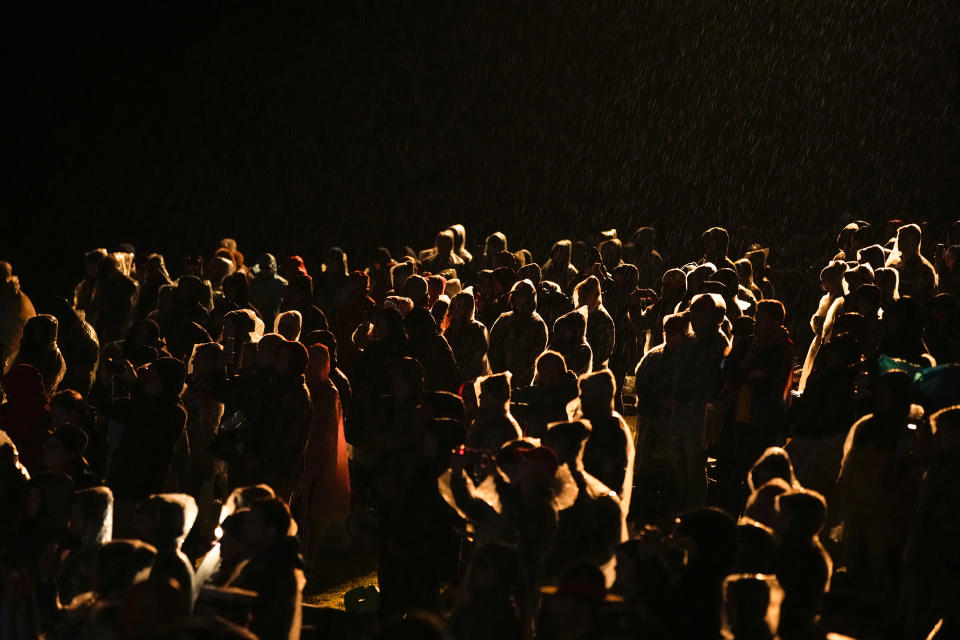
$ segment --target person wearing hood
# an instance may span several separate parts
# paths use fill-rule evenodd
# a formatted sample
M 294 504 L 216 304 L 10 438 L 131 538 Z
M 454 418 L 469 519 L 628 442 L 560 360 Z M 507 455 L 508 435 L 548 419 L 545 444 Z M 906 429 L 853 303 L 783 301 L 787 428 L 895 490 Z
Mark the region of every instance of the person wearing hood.
M 577 498 L 570 507 L 560 512 L 558 530 L 547 566 L 548 575 L 557 576 L 564 567 L 575 561 L 586 561 L 606 572 L 608 585 L 613 583 L 614 565 L 612 561 L 616 547 L 627 539 L 626 515 L 615 492 L 585 470 L 583 461 L 584 447 L 592 429 L 589 422 L 582 420 L 571 422 L 559 422 L 550 424 L 542 444 L 557 453 L 561 465 L 566 465 L 578 488 Z
M 117 529 L 122 534 L 127 534 L 132 526 L 132 507 L 138 502 L 162 490 L 174 459 L 178 444 L 184 437 L 187 414 L 181 400 L 185 377 L 185 368 L 181 362 L 172 358 L 163 358 L 136 371 L 125 360 L 118 363 L 125 368 L 120 377 L 133 387 L 132 398 L 117 400 L 109 411 L 112 419 L 123 426 L 115 451 L 108 461 L 107 478 L 117 500 Z
M 133 306 L 133 300 L 137 291 L 137 283 L 123 272 L 118 257 L 111 253 L 102 258 L 98 267 L 98 274 L 91 304 L 92 324 L 101 343 L 107 343 L 122 339 L 128 327 Z
M 511 379 L 510 372 L 480 377 L 473 385 L 478 391 L 479 405 L 477 418 L 470 426 L 467 436 L 467 445 L 472 448 L 481 449 L 493 453 L 499 450 L 505 443 L 521 437 L 522 433 L 518 423 L 510 413 Z
M 725 303 L 718 294 L 698 294 L 692 298 L 689 310 L 690 323 L 693 330 L 693 338 L 685 343 L 679 364 L 679 376 L 680 384 L 675 413 L 677 424 L 677 436 L 682 444 L 681 460 L 685 480 L 681 494 L 681 504 L 687 506 L 702 504 L 706 496 L 706 445 L 705 422 L 707 407 L 714 399 L 719 388 L 722 361 L 729 347 L 729 341 L 719 328 L 725 317 Z
M 300 508 L 299 518 L 307 565 L 314 566 L 319 553 L 326 548 L 344 549 L 347 543 L 345 526 L 350 510 L 350 477 L 347 464 L 347 445 L 344 435 L 343 413 L 337 390 L 330 378 L 331 361 L 328 349 L 322 343 L 309 346 L 309 360 L 306 372 L 306 381 L 310 394 L 312 409 L 309 435 L 305 455 L 304 473 L 300 479 L 297 491 Z
M 193 564 L 181 548 L 197 517 L 197 504 L 190 495 L 176 493 L 154 494 L 138 505 L 136 525 L 138 538 L 154 546 L 157 552 L 150 574 L 150 579 L 174 579 L 179 586 L 181 597 L 189 610 L 195 600 L 199 586 L 195 584 L 195 578 Z
M 14 367 L 2 378 L 3 390 L 7 400 L 0 408 L 0 430 L 6 432 L 16 446 L 21 463 L 29 470 L 38 471 L 45 441 L 48 436 L 51 422 L 49 400 L 45 391 L 40 371 L 29 365 L 23 364 Z
M 434 247 L 430 251 L 426 257 L 422 260 L 423 270 L 433 274 L 437 274 L 446 269 L 453 268 L 455 269 L 463 264 L 463 259 L 454 251 L 455 239 L 455 235 L 452 230 L 448 229 L 437 234 Z
M 408 314 L 404 321 L 409 337 L 409 355 L 419 361 L 424 371 L 424 391 L 457 391 L 461 384 L 461 378 L 452 349 L 438 329 L 434 318 L 426 308 L 417 307 Z
M 88 321 L 92 320 L 92 303 L 94 290 L 99 273 L 99 266 L 101 259 L 107 255 L 107 251 L 103 248 L 98 248 L 85 253 L 83 258 L 84 270 L 84 278 L 73 288 L 72 305 L 78 313 Z
M 298 255 L 290 255 L 284 259 L 279 268 L 280 274 L 289 282 L 294 278 L 298 276 L 309 276 L 303 258 Z
M 281 311 L 298 311 L 301 316 L 301 335 L 304 336 L 316 331 L 328 329 L 328 321 L 326 316 L 320 308 L 313 304 L 313 280 L 309 275 L 299 274 L 290 278 L 285 293 L 284 301 L 280 307 Z
M 810 326 L 813 332 L 813 338 L 808 349 L 801 376 L 798 389 L 801 393 L 805 390 L 807 381 L 812 370 L 814 361 L 820 348 L 824 341 L 824 327 L 827 314 L 836 299 L 844 295 L 843 277 L 846 267 L 843 262 L 833 261 L 820 271 L 820 285 L 824 292 L 815 314 L 810 318 Z
M 369 295 L 376 305 L 381 305 L 393 287 L 391 276 L 391 270 L 397 264 L 393 259 L 389 250 L 385 247 L 377 247 L 374 251 L 368 267 L 364 271 L 369 279 Z
M 488 269 L 493 270 L 502 265 L 501 253 L 508 251 L 507 244 L 507 239 L 504 233 L 498 231 L 486 237 L 483 254 L 479 258 L 478 269 Z
M 578 274 L 577 269 L 571 263 L 572 243 L 565 239 L 557 242 L 552 247 L 549 258 L 543 266 L 542 271 L 542 279 L 554 282 L 566 293 L 571 293 Z
M 273 331 L 289 341 L 298 341 L 301 335 L 302 319 L 300 312 L 296 311 L 282 311 L 276 317 L 274 323 Z
M 728 256 L 730 238 L 727 230 L 721 227 L 712 227 L 703 232 L 701 239 L 703 247 L 703 255 L 699 264 L 712 263 L 717 269 L 728 267 L 735 270 L 736 268 L 734 263 Z
M 556 351 L 546 350 L 537 358 L 534 378 L 530 386 L 519 388 L 513 393 L 511 411 L 515 412 L 527 437 L 541 438 L 546 435 L 548 424 L 568 420 L 568 404 L 578 397 L 577 376 L 574 372 L 568 370 L 563 356 Z
M 714 507 L 700 507 L 682 514 L 676 519 L 674 533 L 676 537 L 690 539 L 688 555 L 675 589 L 677 613 L 675 632 L 677 637 L 688 638 L 717 638 L 721 624 L 722 585 L 729 574 L 736 553 L 737 539 L 736 524 L 729 514 Z
M 449 229 L 454 233 L 454 241 L 453 250 L 455 254 L 461 258 L 463 265 L 469 267 L 473 261 L 473 256 L 467 248 L 466 230 L 464 225 L 459 223 L 450 226 Z
M 578 376 L 589 374 L 592 370 L 593 353 L 586 337 L 588 320 L 588 311 L 586 307 L 581 307 L 558 318 L 554 323 L 552 334 L 548 348 L 561 354 L 568 369 Z
M 597 371 L 606 368 L 614 350 L 616 335 L 614 323 L 609 313 L 603 305 L 600 282 L 596 276 L 590 276 L 575 287 L 573 295 L 574 308 L 586 307 L 588 314 L 586 332 L 586 338 L 592 350 L 592 370 Z
M 683 466 L 679 463 L 683 449 L 674 416 L 682 382 L 679 373 L 679 366 L 685 342 L 691 339 L 688 313 L 668 315 L 663 322 L 663 342 L 649 351 L 638 364 L 635 371 L 636 382 L 638 422 L 637 468 L 641 476 L 636 483 L 640 492 L 635 502 L 635 512 L 642 514 L 664 514 L 675 504 L 684 480 L 677 472 Z
M 339 365 L 347 374 L 352 376 L 355 364 L 364 345 L 355 344 L 352 338 L 356 330 L 373 317 L 377 305 L 368 294 L 369 286 L 368 276 L 363 271 L 355 271 L 348 275 L 338 290 L 338 295 L 335 308 L 328 311 L 331 318 L 330 329 L 336 337 L 337 342 L 340 346 L 338 358 Z
M 522 280 L 513 285 L 509 297 L 512 310 L 502 314 L 493 325 L 490 334 L 490 344 L 489 355 L 492 372 L 497 373 L 509 371 L 513 374 L 513 385 L 518 386 L 526 386 L 532 378 L 536 358 L 547 346 L 548 330 L 543 320 L 536 311 L 536 290 L 528 280 Z
M 920 252 L 921 247 L 922 233 L 920 227 L 914 223 L 898 227 L 896 239 L 896 248 L 887 261 L 886 266 L 896 269 L 899 273 L 899 289 L 901 295 L 913 297 L 923 304 L 937 293 L 938 280 L 936 271 L 933 266 Z
M 73 500 L 68 528 L 75 535 L 79 537 L 80 546 L 69 553 L 61 566 L 57 580 L 59 601 L 66 606 L 77 596 L 84 592 L 93 591 L 95 587 L 95 572 L 99 554 L 104 545 L 111 541 L 113 525 L 113 495 L 107 486 L 99 486 L 76 492 Z
M 774 569 L 777 579 L 784 591 L 779 632 L 783 640 L 815 637 L 824 595 L 829 589 L 832 575 L 833 563 L 819 539 L 826 519 L 827 506 L 823 496 L 813 491 L 799 489 L 782 494 L 776 498 L 777 530 L 781 541 L 774 560 Z
M 895 358 L 901 359 L 922 367 L 936 366 L 936 362 L 924 341 L 923 332 L 923 308 L 918 300 L 910 297 L 903 297 L 894 302 L 884 313 L 881 323 L 882 337 L 880 341 L 880 353 Z
M 614 410 L 615 381 L 610 370 L 604 370 L 579 378 L 581 418 L 589 421 L 592 428 L 583 453 L 583 462 L 585 470 L 616 493 L 625 516 L 629 511 L 632 491 L 635 450 L 633 438 L 622 416 Z
M 51 310 L 58 323 L 58 333 L 57 342 L 66 365 L 66 371 L 59 387 L 76 391 L 85 397 L 89 392 L 94 382 L 99 356 L 99 342 L 92 326 L 83 319 L 64 297 L 53 297 L 51 305 Z
M 247 453 L 256 459 L 256 470 L 262 481 L 271 486 L 278 497 L 286 501 L 290 499 L 303 472 L 305 451 L 310 431 L 312 411 L 310 395 L 304 376 L 307 367 L 309 356 L 306 348 L 298 342 L 284 341 L 278 348 L 274 365 L 274 379 L 268 419 L 247 444 Z
M 224 414 L 224 405 L 215 394 L 215 387 L 220 374 L 218 367 L 222 353 L 222 346 L 213 342 L 195 345 L 187 370 L 186 389 L 183 395 L 183 403 L 187 413 L 186 432 L 190 447 L 189 476 L 184 488 L 196 499 L 198 506 L 198 528 L 206 535 L 212 535 L 217 519 L 214 499 L 215 483 L 226 476 L 223 463 L 209 452 Z
M 279 498 L 269 498 L 252 503 L 243 520 L 242 540 L 252 555 L 237 567 L 227 586 L 254 591 L 257 595 L 252 610 L 253 617 L 250 628 L 261 640 L 299 640 L 302 623 L 302 600 L 305 583 L 304 567 L 296 537 L 290 534 L 292 518 L 285 502 Z
M 874 386 L 873 401 L 874 411 L 862 417 L 850 428 L 845 444 L 835 499 L 836 515 L 844 524 L 843 557 L 851 585 L 864 592 L 873 594 L 891 603 L 896 595 L 898 568 L 892 561 L 903 544 L 917 500 L 919 477 L 914 454 L 925 435 L 925 425 L 922 420 L 923 408 L 911 403 L 912 377 L 903 371 L 891 370 L 881 375 Z
M 42 314 L 33 317 L 25 323 L 19 351 L 13 365 L 27 364 L 36 368 L 41 374 L 47 394 L 52 396 L 65 376 L 66 370 L 66 364 L 57 343 L 58 331 L 58 321 L 53 315 Z
M 336 387 L 344 415 L 350 410 L 352 399 L 352 388 L 349 379 L 339 367 L 338 356 L 338 346 L 335 335 L 330 331 L 316 331 L 308 335 L 302 342 L 309 348 L 314 345 L 321 344 L 327 348 L 330 358 L 330 379 Z
M 742 348 L 732 352 L 724 361 L 725 385 L 719 398 L 731 397 L 731 407 L 727 415 L 727 424 L 736 426 L 728 429 L 726 438 L 733 464 L 732 478 L 741 479 L 749 467 L 768 447 L 781 444 L 784 439 L 785 412 L 783 408 L 792 383 L 793 365 L 793 344 L 783 323 L 785 314 L 783 305 L 779 301 L 766 299 L 759 303 L 753 335 L 746 338 Z
M 287 280 L 277 274 L 277 264 L 276 259 L 272 254 L 266 253 L 260 259 L 257 264 L 258 268 L 249 286 L 249 300 L 260 313 L 265 326 L 272 327 L 286 292 Z
M 720 636 L 714 635 L 709 637 L 720 637 L 730 640 L 780 640 L 782 636 L 777 633 L 781 627 L 780 604 L 784 597 L 783 590 L 774 576 L 762 574 L 746 573 L 729 575 L 722 583 L 722 628 Z
M 45 441 L 40 464 L 40 470 L 62 473 L 71 477 L 78 489 L 89 487 L 96 483 L 96 477 L 83 457 L 89 441 L 87 434 L 80 428 L 71 424 L 65 424 L 57 427 Z
M 159 254 L 151 254 L 146 261 L 146 267 L 137 294 L 132 316 L 134 322 L 145 319 L 158 305 L 160 287 L 170 285 L 172 282 L 165 265 L 164 257 Z
M 23 331 L 24 326 L 29 319 L 36 315 L 34 307 L 28 296 L 21 291 L 19 279 L 13 272 L 12 266 L 8 262 L 0 261 L 0 373 L 6 372 L 17 355 Z
M 350 275 L 348 256 L 344 250 L 339 247 L 330 247 L 325 254 L 321 268 L 321 272 L 314 281 L 315 288 L 316 304 L 329 316 L 333 316 L 338 307 L 338 300 L 347 279 Z
M 486 327 L 475 318 L 475 300 L 471 290 L 460 292 L 453 296 L 443 320 L 442 333 L 452 350 L 460 375 L 460 381 L 468 383 L 491 372 L 488 358 L 489 336 Z

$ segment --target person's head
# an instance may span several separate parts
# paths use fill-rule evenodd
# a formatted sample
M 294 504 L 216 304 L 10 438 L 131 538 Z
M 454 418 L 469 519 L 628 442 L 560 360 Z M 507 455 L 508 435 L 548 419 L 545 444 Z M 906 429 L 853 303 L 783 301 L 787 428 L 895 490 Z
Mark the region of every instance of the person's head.
M 302 325 L 302 316 L 300 312 L 295 310 L 291 310 L 280 313 L 276 317 L 274 323 L 274 332 L 279 334 L 288 340 L 295 341 L 299 339 Z
M 106 248 L 98 248 L 86 253 L 83 260 L 86 277 L 90 279 L 97 279 L 99 272 L 99 266 L 102 260 L 107 254 Z
M 183 543 L 195 523 L 198 513 L 196 501 L 190 495 L 178 493 L 153 494 L 137 506 L 135 526 L 141 539 L 152 544 L 159 549 L 179 548 Z
M 407 338 L 407 334 L 401 313 L 397 309 L 385 307 L 375 312 L 374 323 L 374 339 L 385 342 L 404 342 Z
M 158 552 L 153 545 L 137 540 L 120 539 L 111 541 L 103 545 L 97 555 L 97 561 L 94 565 L 92 580 L 95 592 L 103 599 L 123 597 L 133 584 L 147 577 Z
M 750 491 L 753 492 L 774 478 L 780 478 L 792 486 L 798 486 L 797 482 L 789 455 L 786 450 L 780 447 L 768 447 L 751 467 L 747 478 Z
M 337 366 L 337 342 L 335 334 L 328 330 L 317 330 L 310 333 L 303 342 L 307 347 L 317 344 L 321 344 L 327 348 L 329 355 L 332 369 Z
M 610 370 L 606 369 L 582 376 L 579 381 L 580 401 L 584 417 L 589 418 L 595 417 L 599 418 L 610 416 L 614 410 L 614 396 L 616 389 L 614 376 Z
M 674 268 L 666 271 L 661 278 L 661 297 L 666 300 L 676 300 L 682 297 L 687 289 L 687 275 L 683 270 Z
M 509 298 L 512 311 L 519 316 L 527 316 L 531 315 L 536 311 L 537 305 L 537 299 L 536 290 L 533 284 L 528 280 L 520 280 L 511 287 Z
M 27 320 L 23 328 L 23 333 L 21 343 L 21 350 L 35 354 L 55 348 L 58 334 L 58 321 L 53 315 L 39 314 Z
M 558 387 L 567 371 L 565 360 L 561 354 L 552 350 L 547 350 L 540 354 L 535 361 L 535 373 L 532 385 L 549 389 L 554 389 Z
M 760 337 L 769 337 L 773 335 L 782 328 L 785 318 L 785 310 L 783 304 L 778 300 L 766 299 L 758 302 L 755 317 L 755 323 L 754 334 Z
M 665 317 L 663 321 L 663 325 L 664 349 L 670 353 L 680 346 L 690 333 L 690 319 L 688 313 L 682 312 L 681 313 L 671 314 Z
M 552 344 L 561 345 L 581 344 L 586 342 L 586 330 L 588 314 L 586 307 L 580 307 L 561 316 L 554 321 L 552 337 L 553 336 Z
M 444 330 L 451 326 L 462 326 L 474 319 L 475 307 L 475 302 L 473 294 L 468 291 L 461 291 L 452 297 L 451 301 L 444 318 L 443 327 Z
M 191 357 L 190 358 L 187 373 L 192 376 L 199 377 L 204 377 L 212 375 L 218 366 L 223 349 L 220 344 L 213 342 L 207 342 L 194 345 Z
M 511 372 L 505 372 L 481 377 L 477 379 L 474 386 L 477 393 L 479 409 L 483 411 L 507 412 L 511 395 Z
M 301 309 L 310 305 L 313 295 L 313 282 L 312 277 L 306 274 L 297 273 L 288 280 L 288 285 L 285 291 L 285 300 L 291 309 Z
M 617 238 L 611 238 L 601 243 L 599 247 L 602 262 L 607 269 L 612 271 L 621 263 L 623 251 L 622 242 Z
M 80 539 L 82 544 L 104 545 L 112 539 L 114 498 L 112 491 L 107 486 L 98 486 L 91 488 L 77 491 L 72 502 L 68 529 Z
M 898 228 L 896 246 L 900 253 L 905 256 L 914 256 L 919 254 L 921 243 L 922 233 L 918 224 L 908 224 Z
M 780 623 L 780 608 L 784 593 L 775 576 L 760 574 L 733 574 L 724 579 L 723 587 L 722 634 L 724 638 L 752 640 L 773 640 Z
M 419 275 L 415 274 L 407 278 L 399 292 L 401 296 L 409 298 L 413 301 L 415 307 L 424 307 L 428 302 L 428 284 L 425 278 Z
M 960 263 L 960 245 L 955 244 L 946 248 L 943 255 L 944 264 L 948 273 L 953 273 L 958 270 Z
M 565 266 L 570 263 L 572 248 L 572 243 L 566 238 L 555 243 L 551 249 L 550 256 L 550 260 L 554 266 Z
M 245 273 L 237 272 L 225 277 L 222 283 L 222 290 L 224 297 L 227 301 L 241 306 L 249 303 L 249 282 Z
M 875 385 L 874 392 L 874 413 L 882 415 L 888 415 L 895 418 L 905 418 L 909 414 L 913 392 L 912 376 L 904 371 L 893 369 L 882 374 Z
M 82 458 L 89 440 L 87 434 L 80 428 L 70 424 L 66 424 L 59 427 L 49 436 L 44 444 L 41 460 L 41 466 L 44 470 L 61 472 L 69 474 L 76 461 Z
M 711 260 L 715 260 L 725 258 L 728 252 L 729 244 L 729 235 L 725 228 L 719 227 L 712 227 L 703 232 L 701 238 L 704 250 L 704 256 Z
M 557 638 L 563 640 L 592 637 L 598 626 L 603 606 L 608 597 L 603 573 L 597 567 L 585 562 L 576 562 L 565 569 L 557 579 L 556 585 L 543 587 L 541 591 L 545 593 L 538 623 L 538 636 Z
M 705 577 L 719 578 L 728 573 L 736 552 L 736 523 L 730 515 L 719 508 L 703 506 L 697 507 L 682 514 L 675 521 L 675 535 L 688 540 L 689 548 L 687 570 Z
M 309 357 L 306 347 L 298 342 L 286 340 L 279 345 L 276 354 L 276 359 L 274 365 L 274 371 L 278 378 L 289 380 L 298 379 L 305 372 Z
M 847 269 L 846 264 L 841 261 L 832 261 L 820 271 L 820 283 L 823 290 L 835 296 L 843 294 L 843 276 Z
M 484 252 L 484 256 L 491 259 L 499 255 L 503 251 L 507 251 L 507 240 L 505 235 L 501 232 L 496 232 L 486 237 Z
M 694 333 L 699 338 L 704 338 L 716 333 L 725 316 L 726 305 L 722 297 L 717 294 L 699 294 L 693 297 L 689 310 L 690 323 Z
M 775 500 L 775 505 L 777 516 L 776 531 L 784 541 L 793 542 L 808 542 L 822 531 L 826 519 L 827 505 L 823 496 L 816 491 L 805 489 L 796 489 L 778 495 Z
M 573 292 L 573 299 L 574 307 L 578 308 L 585 305 L 590 311 L 598 307 L 602 304 L 602 294 L 599 279 L 592 275 L 587 278 L 576 285 Z
M 447 256 L 454 250 L 455 238 L 453 231 L 448 229 L 437 234 L 435 241 L 435 248 L 438 254 L 442 256 Z
M 572 469 L 577 468 L 583 453 L 583 448 L 590 435 L 592 428 L 588 420 L 580 420 L 571 422 L 557 422 L 549 424 L 547 433 L 543 440 L 543 446 L 548 447 L 556 453 L 561 464 L 565 463 Z
M 459 422 L 463 420 L 464 412 L 464 404 L 462 398 L 454 393 L 446 391 L 429 391 L 422 394 L 420 400 L 420 414 L 425 420 L 442 419 L 451 419 Z
M 50 400 L 51 418 L 51 427 L 55 429 L 66 424 L 71 424 L 83 428 L 87 427 L 90 422 L 90 409 L 85 399 L 76 391 L 69 389 L 64 389 L 55 393 Z
M 291 515 L 286 504 L 282 499 L 274 497 L 257 501 L 250 506 L 249 511 L 244 518 L 243 527 L 243 543 L 254 554 L 267 550 L 286 538 L 291 524 Z
M 434 317 L 426 308 L 420 307 L 416 307 L 405 317 L 404 322 L 408 335 L 413 339 L 418 339 L 425 338 L 436 335 L 438 331 Z
M 883 299 L 889 301 L 896 300 L 899 296 L 899 273 L 896 269 L 888 267 L 884 267 L 875 271 L 875 284 L 879 289 Z
M 334 246 L 329 248 L 325 254 L 322 266 L 323 272 L 331 275 L 340 276 L 347 276 L 349 272 L 348 257 L 345 251 L 339 247 Z

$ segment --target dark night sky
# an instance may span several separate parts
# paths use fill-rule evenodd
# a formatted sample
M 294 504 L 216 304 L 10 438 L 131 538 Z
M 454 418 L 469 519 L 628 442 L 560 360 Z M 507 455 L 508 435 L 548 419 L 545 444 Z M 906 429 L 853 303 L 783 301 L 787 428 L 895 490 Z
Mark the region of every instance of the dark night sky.
M 842 213 L 873 220 L 893 217 L 942 221 L 960 216 L 960 85 L 960 5 L 950 1 L 744 0 L 551 1 L 470 3 L 424 2 L 390 3 L 372 0 L 296 9 L 286 3 L 142 2 L 114 10 L 79 2 L 56 13 L 43 6 L 3 10 L 6 147 L 14 165 L 5 172 L 1 253 L 13 260 L 26 285 L 59 286 L 76 278 L 83 250 L 124 240 L 174 255 L 209 249 L 220 235 L 235 235 L 248 255 L 264 248 L 315 253 L 334 242 L 348 248 L 430 242 L 438 227 L 463 220 L 476 243 L 499 226 L 515 242 L 538 246 L 584 228 L 655 222 L 665 236 L 718 223 L 755 226 L 748 240 L 782 243 L 797 233 L 835 225 Z M 56 269 L 42 268 L 53 253 Z

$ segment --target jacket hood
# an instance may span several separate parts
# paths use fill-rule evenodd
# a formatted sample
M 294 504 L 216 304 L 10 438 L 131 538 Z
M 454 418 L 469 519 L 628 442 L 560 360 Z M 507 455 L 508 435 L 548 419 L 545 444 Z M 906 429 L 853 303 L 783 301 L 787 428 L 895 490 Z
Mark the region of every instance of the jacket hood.
M 186 494 L 169 493 L 165 494 L 153 494 L 139 508 L 152 520 L 154 527 L 154 538 L 153 542 L 157 548 L 180 547 L 192 528 L 197 516 L 198 509 L 194 498 Z
M 556 335 L 558 329 L 571 331 L 577 338 L 577 342 L 585 342 L 586 338 L 587 317 L 586 308 L 582 307 L 573 311 L 567 313 L 557 318 L 554 324 L 554 334 Z
M 96 545 L 101 546 L 111 541 L 113 526 L 113 509 L 114 499 L 111 491 L 106 485 L 78 491 L 74 498 L 74 505 L 78 506 L 82 514 L 83 522 L 83 530 L 79 532 L 83 545 Z
M 318 343 L 310 346 L 308 351 L 309 355 L 309 360 L 306 374 L 308 385 L 313 385 L 317 383 L 328 381 L 330 377 L 331 363 L 329 351 L 327 347 Z

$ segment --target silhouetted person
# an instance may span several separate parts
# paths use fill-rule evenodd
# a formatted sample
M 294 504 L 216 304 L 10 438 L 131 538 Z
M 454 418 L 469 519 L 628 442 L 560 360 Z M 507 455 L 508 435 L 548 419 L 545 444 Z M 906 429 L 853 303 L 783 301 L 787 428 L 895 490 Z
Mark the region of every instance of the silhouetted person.
M 69 527 L 73 533 L 79 537 L 80 545 L 77 549 L 71 551 L 61 566 L 57 581 L 59 601 L 65 605 L 82 593 L 94 590 L 98 559 L 101 549 L 112 540 L 113 520 L 113 496 L 108 487 L 100 486 L 76 492 L 72 503 Z
M 254 502 L 244 519 L 243 528 L 244 543 L 251 553 L 250 558 L 239 565 L 228 585 L 257 592 L 250 629 L 262 640 L 295 640 L 300 637 L 302 596 L 305 582 L 303 562 L 299 554 L 297 539 L 289 534 L 292 519 L 285 503 L 277 497 Z
M 526 386 L 532 378 L 535 359 L 547 345 L 548 331 L 545 323 L 536 311 L 537 303 L 536 290 L 529 281 L 524 280 L 516 283 L 510 291 L 510 299 L 511 311 L 502 314 L 494 324 L 490 332 L 490 342 L 489 357 L 492 371 L 497 374 L 509 370 L 513 375 L 513 385 L 518 386 Z
M 42 314 L 33 317 L 25 323 L 19 351 L 13 364 L 27 364 L 36 368 L 41 374 L 47 394 L 51 395 L 56 390 L 66 374 L 66 363 L 57 343 L 58 331 L 58 321 L 53 315 Z
M 0 261 L 0 365 L 1 373 L 7 371 L 17 354 L 25 323 L 36 314 L 34 307 L 28 296 L 21 291 L 19 278 L 13 274 L 12 266 L 8 262 Z
M 115 255 L 104 255 L 98 266 L 98 273 L 91 304 L 92 324 L 101 343 L 105 344 L 123 338 L 130 320 L 134 297 L 137 291 L 137 283 L 121 271 L 121 264 Z
M 474 551 L 466 573 L 464 586 L 466 602 L 456 610 L 450 623 L 451 632 L 457 640 L 484 640 L 488 638 L 497 638 L 501 640 L 520 640 L 522 634 L 516 600 L 519 583 L 518 568 L 519 562 L 515 550 L 504 545 L 491 544 L 480 547 Z
M 268 253 L 263 255 L 256 265 L 258 268 L 249 286 L 249 300 L 259 312 L 265 325 L 269 327 L 273 326 L 274 319 L 281 306 L 287 285 L 287 281 L 277 274 L 277 268 L 276 257 Z
M 50 421 L 50 406 L 40 373 L 31 365 L 17 365 L 2 377 L 3 389 L 7 401 L 0 407 L 0 429 L 8 434 L 19 452 L 19 459 L 28 470 L 39 471 L 43 447 L 49 433 Z
M 501 446 L 510 441 L 521 437 L 522 433 L 518 424 L 510 412 L 511 382 L 509 373 L 495 374 L 478 379 L 474 386 L 479 389 L 478 397 L 479 401 L 478 417 L 470 427 L 467 434 L 467 444 L 472 447 L 495 453 Z
M 557 242 L 552 247 L 549 258 L 543 266 L 542 270 L 542 279 L 554 282 L 559 285 L 564 292 L 571 293 L 578 274 L 577 270 L 571 263 L 571 257 L 572 243 L 565 239 Z
M 490 367 L 487 355 L 489 342 L 489 335 L 486 327 L 475 318 L 475 301 L 472 292 L 462 291 L 452 297 L 442 324 L 442 332 L 453 352 L 460 374 L 461 382 L 473 382 L 477 377 L 490 373 Z
M 54 297 L 51 304 L 51 312 L 58 322 L 58 332 L 57 343 L 66 364 L 66 371 L 59 387 L 76 391 L 85 397 L 93 384 L 99 357 L 99 343 L 92 326 L 83 319 L 71 306 L 67 300 L 61 297 Z
M 426 308 L 418 307 L 411 311 L 404 320 L 409 338 L 409 355 L 419 361 L 424 371 L 424 389 L 430 391 L 457 391 L 462 381 L 453 352 L 446 339 L 440 333 L 433 316 Z
M 183 599 L 189 611 L 197 594 L 193 565 L 181 548 L 197 517 L 197 505 L 193 498 L 185 494 L 164 493 L 153 495 L 138 505 L 136 526 L 139 538 L 153 545 L 157 551 L 150 574 L 150 579 L 174 579 L 178 585 L 179 597 Z
M 915 224 L 901 226 L 897 231 L 896 249 L 888 260 L 886 266 L 896 269 L 900 273 L 899 284 L 900 295 L 915 297 L 921 304 L 937 293 L 937 274 L 932 265 L 920 252 L 921 242 L 921 231 L 919 226 Z
M 593 353 L 587 339 L 587 325 L 588 311 L 586 307 L 581 307 L 558 318 L 554 323 L 549 348 L 561 354 L 569 370 L 579 376 L 591 373 L 593 365 Z
M 633 482 L 633 473 L 635 452 L 633 438 L 622 416 L 614 410 L 614 399 L 615 385 L 612 373 L 607 369 L 581 378 L 579 383 L 582 418 L 590 421 L 592 428 L 584 450 L 583 461 L 585 470 L 617 494 L 625 514 L 629 511 Z

